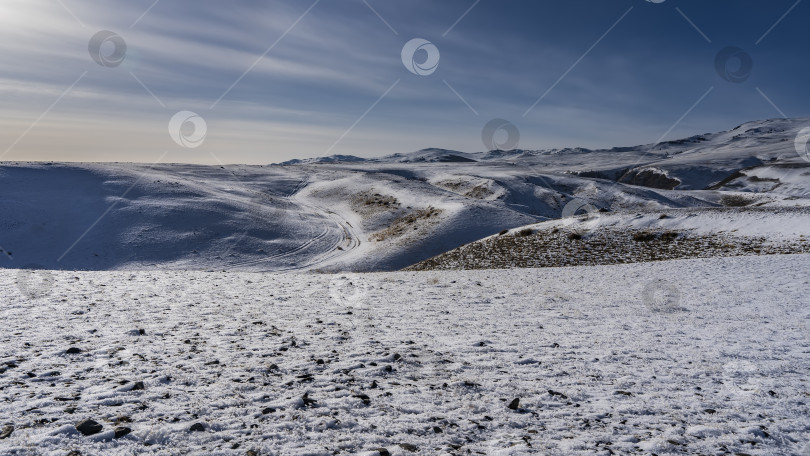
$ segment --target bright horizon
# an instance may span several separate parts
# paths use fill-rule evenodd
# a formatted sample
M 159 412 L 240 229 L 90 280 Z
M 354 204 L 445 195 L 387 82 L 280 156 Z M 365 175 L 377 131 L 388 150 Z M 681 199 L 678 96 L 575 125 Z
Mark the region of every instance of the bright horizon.
M 434 147 L 467 152 L 486 151 L 486 125 L 494 119 L 505 119 L 489 126 L 490 143 L 527 149 L 633 146 L 729 129 L 744 122 L 771 118 L 808 116 L 806 75 L 810 69 L 801 46 L 810 36 L 802 22 L 810 6 L 796 1 L 753 2 L 643 1 L 590 2 L 582 0 L 547 6 L 522 1 L 456 0 L 436 4 L 418 0 L 405 5 L 380 0 L 279 2 L 259 7 L 248 1 L 187 6 L 165 1 L 97 3 L 72 0 L 6 0 L 0 7 L 2 67 L 0 90 L 5 102 L 0 113 L 0 161 L 219 163 L 264 164 L 335 154 L 373 157 Z

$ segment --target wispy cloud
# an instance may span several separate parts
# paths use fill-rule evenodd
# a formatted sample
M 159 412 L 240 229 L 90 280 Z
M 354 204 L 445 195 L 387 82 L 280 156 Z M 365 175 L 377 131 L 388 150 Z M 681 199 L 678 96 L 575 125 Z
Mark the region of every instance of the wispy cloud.
M 800 99 L 809 92 L 802 77 L 810 68 L 798 43 L 806 42 L 810 33 L 801 24 L 802 2 L 790 14 L 754 6 L 744 9 L 723 7 L 732 0 L 679 6 L 712 42 L 702 39 L 672 4 L 577 0 L 555 5 L 525 2 L 481 2 L 472 9 L 470 0 L 396 2 L 332 1 L 313 2 L 285 1 L 179 2 L 146 0 L 101 2 L 34 0 L 4 0 L 0 6 L 0 149 L 5 149 L 85 71 L 87 75 L 15 146 L 8 159 L 154 161 L 149 151 L 174 147 L 167 133 L 167 120 L 179 110 L 196 111 L 208 121 L 209 133 L 200 151 L 172 150 L 166 160 L 207 162 L 212 151 L 232 162 L 264 163 L 325 153 L 382 92 L 401 80 L 331 151 L 335 153 L 367 155 L 401 152 L 433 146 L 471 150 L 481 150 L 480 130 L 491 117 L 509 118 L 520 127 L 523 147 L 603 146 L 651 142 L 682 112 L 684 100 L 714 84 L 718 89 L 672 135 L 707 131 L 774 114 L 755 88 L 765 91 L 789 116 L 809 115 Z M 733 43 L 750 51 L 755 61 L 755 70 L 748 84 L 731 84 L 719 79 L 713 66 L 719 43 Z M 438 69 L 430 76 L 414 76 L 402 65 L 400 53 L 405 42 L 416 37 L 431 40 L 442 53 Z M 126 59 L 119 67 L 108 68 L 95 64 L 86 49 L 91 36 L 102 29 L 118 33 L 127 43 Z M 637 5 L 606 37 L 571 69 L 598 37 L 632 5 Z M 750 30 L 766 30 L 778 20 L 778 24 L 758 46 Z M 522 113 L 556 82 L 554 90 L 524 119 Z

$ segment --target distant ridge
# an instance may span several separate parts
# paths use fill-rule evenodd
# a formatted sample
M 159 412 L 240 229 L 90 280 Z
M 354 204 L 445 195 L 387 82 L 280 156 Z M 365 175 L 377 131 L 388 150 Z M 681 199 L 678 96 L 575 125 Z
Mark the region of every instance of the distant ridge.
M 280 165 L 316 164 L 337 163 L 344 163 L 363 162 L 367 159 L 351 155 L 331 155 L 331 156 L 311 158 L 301 159 L 294 159 L 279 163 Z
M 601 149 L 591 149 L 579 147 L 573 147 L 549 149 L 521 149 L 468 152 L 439 148 L 429 148 L 407 153 L 397 153 L 379 157 L 363 158 L 351 155 L 334 155 L 323 157 L 289 160 L 278 164 L 283 165 L 349 163 L 444 163 L 461 162 L 516 161 L 542 156 L 564 156 L 628 152 L 648 154 L 654 156 L 673 157 L 683 152 L 731 146 L 736 148 L 755 144 L 744 144 L 744 142 L 767 142 L 770 138 L 786 133 L 794 133 L 803 127 L 810 126 L 810 118 L 798 118 L 788 119 L 777 118 L 746 122 L 726 131 L 694 135 L 690 137 L 634 146 L 619 146 Z M 792 138 L 782 135 L 781 141 L 792 143 Z

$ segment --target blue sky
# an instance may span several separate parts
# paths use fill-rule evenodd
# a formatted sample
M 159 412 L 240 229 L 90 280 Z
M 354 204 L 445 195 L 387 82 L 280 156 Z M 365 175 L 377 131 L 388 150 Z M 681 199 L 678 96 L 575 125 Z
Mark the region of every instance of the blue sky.
M 810 116 L 806 43 L 810 42 L 810 1 L 665 0 L 659 4 L 643 0 L 568 0 L 564 1 L 492 0 L 395 1 L 391 0 L 200 1 L 162 0 L 2 0 L 0 16 L 0 160 L 14 160 L 265 163 L 330 154 L 372 156 L 437 147 L 473 152 L 485 149 L 480 131 L 493 118 L 504 118 L 519 128 L 521 148 L 607 147 L 655 142 L 668 132 L 667 139 L 729 128 L 752 119 Z M 401 50 L 414 37 L 431 42 L 439 52 L 439 63 L 432 75 L 414 75 L 403 64 Z M 179 111 L 191 111 L 206 121 L 206 137 L 190 149 L 175 142 L 168 130 L 169 120 Z M 87 45 L 98 31 L 112 31 L 126 43 L 126 56 L 119 66 L 102 66 L 92 59 Z M 714 63 L 719 52 L 731 45 L 743 50 L 754 62 L 743 83 L 722 79 Z M 107 41 L 100 49 L 107 56 L 115 45 Z M 731 58 L 727 67 L 733 73 L 740 61 Z M 180 134 L 189 136 L 194 128 L 186 123 Z

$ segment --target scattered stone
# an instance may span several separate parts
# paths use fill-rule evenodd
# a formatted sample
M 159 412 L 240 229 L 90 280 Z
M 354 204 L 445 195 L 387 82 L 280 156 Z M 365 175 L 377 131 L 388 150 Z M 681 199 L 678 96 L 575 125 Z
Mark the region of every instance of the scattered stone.
M 258 456 L 259 453 L 257 451 L 253 450 L 249 450 L 246 452 L 246 456 Z
M 302 401 L 304 406 L 308 406 L 313 405 L 317 403 L 317 401 L 313 399 L 310 399 L 308 395 L 310 393 L 305 393 L 302 397 Z
M 71 347 L 67 349 L 65 353 L 68 354 L 81 354 L 82 352 L 82 350 L 80 348 L 76 347 Z
M 548 394 L 549 394 L 552 396 L 557 396 L 563 399 L 568 399 L 568 398 L 565 394 L 552 390 L 548 390 Z
M 516 398 L 510 402 L 507 407 L 512 410 L 517 410 L 519 407 L 520 399 L 518 398 Z
M 114 430 L 114 438 L 117 439 L 127 435 L 133 431 L 129 428 L 120 426 L 122 427 L 116 427 Z
M 0 440 L 8 438 L 13 432 L 15 428 L 14 427 L 13 425 L 9 425 L 4 427 L 0 433 Z
M 205 431 L 205 427 L 200 423 L 195 423 L 189 428 L 188 432 L 203 432 Z
M 418 447 L 414 445 L 407 443 L 400 443 L 399 446 L 403 449 L 410 452 L 414 452 L 418 451 Z
M 65 456 L 82 456 L 82 455 L 78 450 L 74 450 L 70 452 Z
M 714 409 L 708 408 L 704 410 L 705 413 L 710 414 L 715 414 L 716 412 L 716 410 Z
M 28 372 L 26 375 L 30 378 L 34 378 L 38 376 L 36 374 L 32 372 Z
M 390 452 L 385 448 L 377 448 L 374 450 L 378 452 L 380 456 L 390 456 Z
M 365 394 L 360 393 L 353 396 L 354 397 L 360 399 L 363 403 L 365 405 L 370 405 L 371 400 L 369 396 Z
M 271 407 L 268 407 L 262 410 L 263 415 L 264 414 L 276 413 L 276 409 Z
M 132 388 L 131 391 L 140 390 L 144 390 L 145 388 L 144 383 L 141 381 L 139 381 L 135 383 Z
M 103 428 L 103 426 L 97 422 L 91 419 L 86 419 L 79 422 L 75 425 L 76 429 L 85 436 L 93 435 L 99 433 Z
M 433 426 L 432 430 L 437 434 L 442 433 L 443 433 L 443 429 L 437 426 Z
M 631 392 L 623 391 L 619 390 L 614 392 L 614 395 L 621 395 L 628 396 L 632 396 L 632 394 Z

